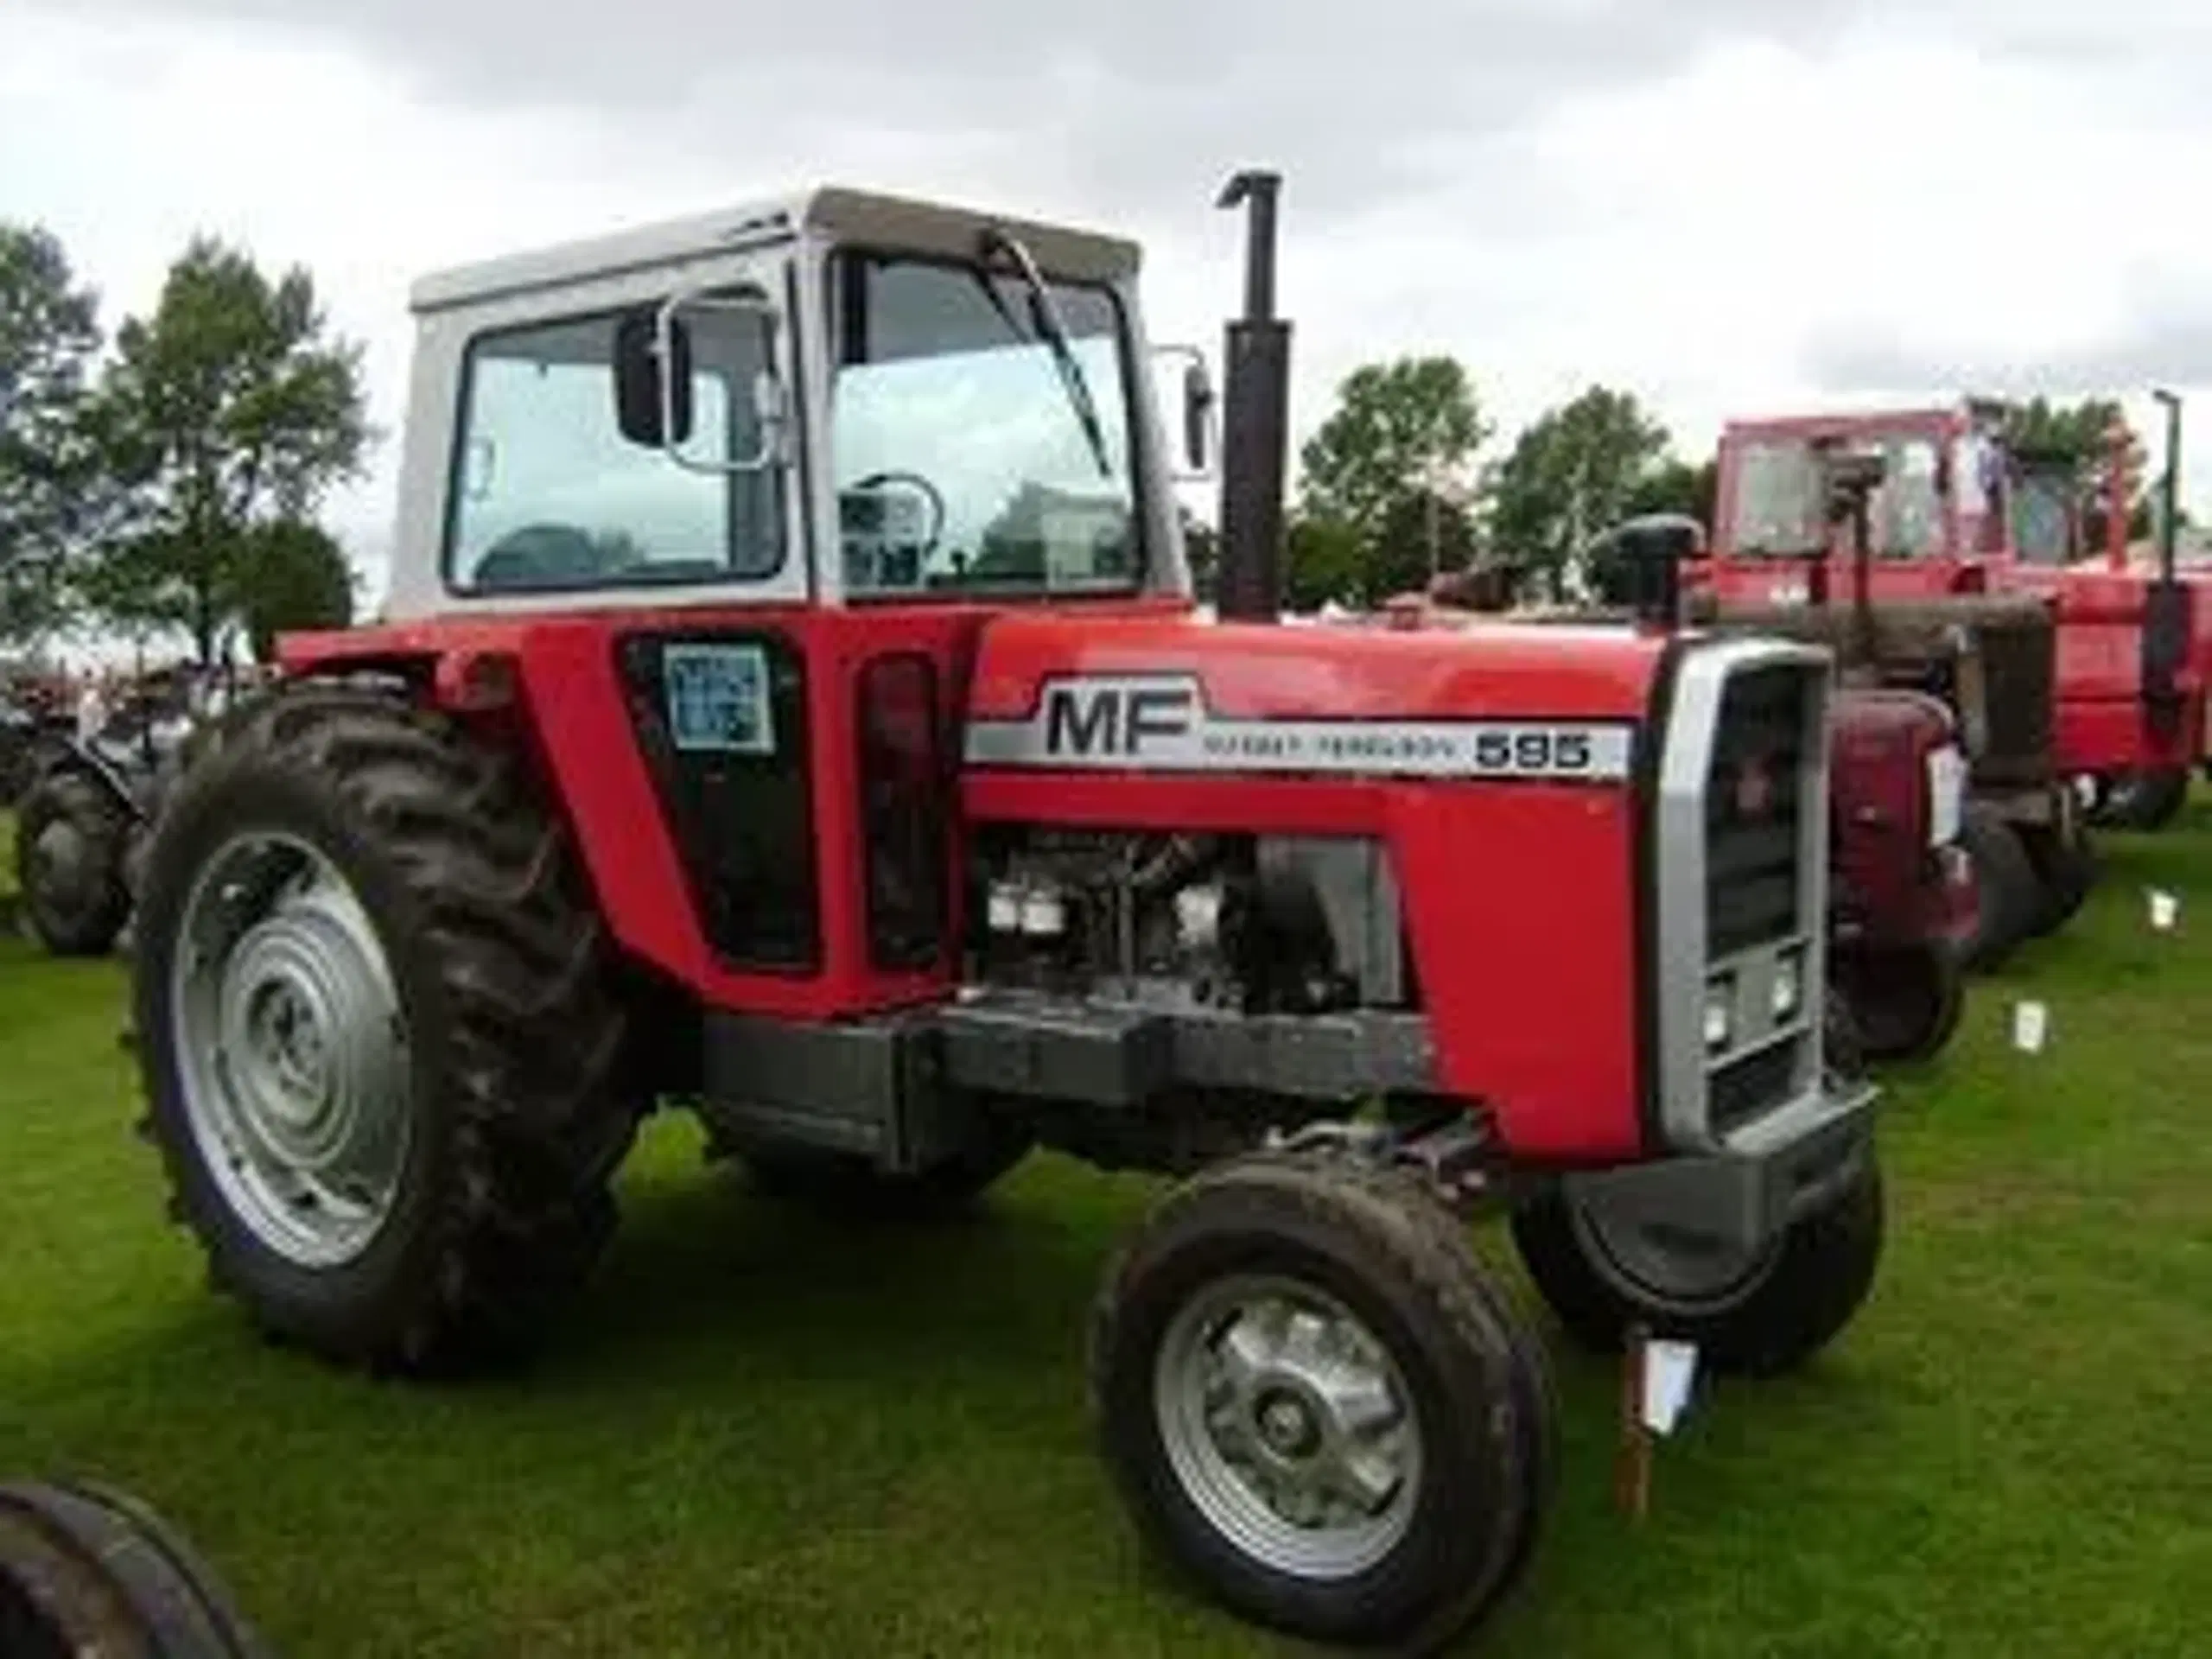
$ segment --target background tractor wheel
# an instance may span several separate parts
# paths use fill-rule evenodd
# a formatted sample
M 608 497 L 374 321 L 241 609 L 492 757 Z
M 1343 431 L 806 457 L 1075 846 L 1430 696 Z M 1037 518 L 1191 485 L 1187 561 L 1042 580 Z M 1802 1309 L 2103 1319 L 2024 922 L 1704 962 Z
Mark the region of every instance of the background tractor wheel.
M 505 760 L 442 718 L 382 693 L 312 684 L 283 689 L 236 715 L 164 812 L 149 855 L 135 963 L 135 1019 L 154 1138 L 175 1187 L 176 1209 L 207 1251 L 212 1277 L 270 1331 L 335 1359 L 380 1368 L 436 1370 L 505 1354 L 526 1341 L 585 1276 L 613 1229 L 610 1183 L 639 1116 L 622 1075 L 624 1020 L 605 983 L 602 936 L 561 833 Z
M 129 918 L 131 900 L 124 874 L 131 830 L 130 816 L 108 789 L 83 773 L 63 769 L 49 772 L 31 787 L 18 808 L 16 854 L 18 887 L 30 925 L 46 949 L 57 956 L 94 957 L 108 953 Z
M 2041 886 L 2020 836 L 2000 814 L 1980 802 L 1967 804 L 1960 839 L 1974 867 L 1979 898 L 1975 924 L 1961 949 L 1961 961 L 1970 969 L 1994 970 L 2029 934 L 2043 903 Z
M 2186 804 L 2190 781 L 2186 769 L 2125 774 L 2113 781 L 2101 804 L 2100 818 L 2118 829 L 2139 833 L 2157 832 L 2171 825 Z
M 1655 1333 L 1696 1342 L 1715 1367 L 1760 1376 L 1786 1372 L 1803 1363 L 1843 1331 L 1872 1287 L 1885 1228 L 1881 1183 L 1872 1144 L 1839 1195 L 1752 1252 L 1698 1249 L 1672 1233 L 1623 1223 L 1567 1176 L 1514 1212 L 1511 1230 L 1531 1275 L 1571 1335 L 1599 1352 L 1618 1351 L 1629 1327 L 1641 1323 Z
M 82 1656 L 147 1656 L 150 1659 L 266 1659 L 268 1651 L 240 1616 L 215 1574 L 178 1535 L 143 1504 L 105 1488 L 26 1482 L 0 1485 L 0 1654 L 10 1659 L 82 1659 Z
M 1883 1062 L 1916 1061 L 1931 1058 L 1947 1045 L 1960 1022 L 1964 1007 L 1963 976 L 1948 947 L 1934 944 L 1918 946 L 1857 950 L 1839 953 L 1831 963 L 1835 985 L 1847 1006 L 1865 1058 Z
M 1109 1270 L 1093 1319 L 1090 1380 L 1103 1451 L 1131 1509 L 1154 1544 L 1224 1603 L 1248 1617 L 1309 1638 L 1427 1652 L 1491 1607 L 1522 1571 L 1545 1505 L 1553 1459 L 1548 1384 L 1529 1336 L 1459 1228 L 1410 1179 L 1338 1155 L 1268 1152 L 1237 1159 L 1197 1177 L 1163 1201 Z
M 2099 862 L 2087 830 L 2076 823 L 2069 832 L 2045 827 L 2024 828 L 2018 832 L 2037 881 L 2037 899 L 2031 928 L 2031 937 L 2044 937 L 2063 928 L 2081 909 L 2099 877 Z

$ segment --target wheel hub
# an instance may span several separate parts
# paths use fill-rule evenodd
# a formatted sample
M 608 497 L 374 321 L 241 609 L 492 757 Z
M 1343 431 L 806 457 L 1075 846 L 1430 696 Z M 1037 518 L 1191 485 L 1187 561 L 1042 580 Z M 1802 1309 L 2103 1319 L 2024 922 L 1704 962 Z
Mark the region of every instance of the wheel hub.
M 1212 1525 L 1247 1554 L 1281 1571 L 1310 1580 L 1353 1577 L 1381 1559 L 1405 1535 L 1417 1496 L 1421 1446 L 1409 1394 L 1391 1357 L 1361 1322 L 1332 1297 L 1287 1281 L 1235 1281 L 1203 1294 L 1177 1316 L 1160 1351 L 1155 1391 L 1164 1446 L 1189 1497 Z
M 380 1228 L 396 1191 L 409 1140 L 407 1035 L 389 967 L 375 930 L 347 883 L 321 855 L 286 837 L 243 837 L 213 860 L 188 901 L 175 967 L 177 1039 L 192 1126 L 210 1169 L 238 1217 L 274 1249 L 302 1266 L 333 1266 L 359 1254 Z

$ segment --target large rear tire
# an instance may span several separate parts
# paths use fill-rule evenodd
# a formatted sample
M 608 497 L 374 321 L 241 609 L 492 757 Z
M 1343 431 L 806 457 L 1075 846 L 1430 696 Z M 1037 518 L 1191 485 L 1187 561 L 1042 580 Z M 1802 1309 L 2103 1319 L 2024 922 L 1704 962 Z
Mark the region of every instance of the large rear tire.
M 57 957 L 98 957 L 110 952 L 130 917 L 131 901 L 126 873 L 132 826 L 131 815 L 105 785 L 67 766 L 48 771 L 24 796 L 18 812 L 16 849 L 17 881 L 25 914 L 41 944 Z
M 1491 1607 L 1522 1570 L 1547 1499 L 1552 1462 L 1549 1386 L 1517 1313 L 1434 1199 L 1408 1178 L 1338 1155 L 1271 1152 L 1237 1159 L 1193 1179 L 1162 1203 L 1109 1270 L 1093 1319 L 1090 1376 L 1103 1452 L 1134 1513 L 1153 1543 L 1218 1599 L 1245 1616 L 1308 1638 L 1428 1652 Z
M 2116 828 L 2139 833 L 2155 833 L 2170 826 L 2186 804 L 2190 779 L 2186 767 L 2162 771 L 2125 774 L 2113 780 L 2101 804 L 2101 817 Z
M 624 1021 L 606 983 L 602 934 L 558 825 L 540 808 L 509 760 L 442 717 L 380 692 L 315 684 L 285 689 L 232 715 L 164 813 L 149 855 L 135 965 L 135 1010 L 151 1132 L 175 1189 L 175 1211 L 200 1238 L 215 1284 L 238 1298 L 265 1329 L 343 1363 L 438 1371 L 512 1354 L 585 1278 L 613 1229 L 610 1179 L 633 1137 L 639 1109 L 622 1074 Z
M 2037 897 L 2031 928 L 2031 937 L 2044 937 L 2063 928 L 2080 911 L 2095 885 L 2100 872 L 2099 861 L 2087 830 L 2076 823 L 2065 830 L 2044 827 L 2025 828 L 2018 832 L 2037 881 Z
M 268 1650 L 237 1610 L 229 1592 L 207 1563 L 175 1531 L 142 1503 L 105 1488 L 24 1481 L 0 1486 L 0 1654 L 10 1659 L 79 1659 L 86 1655 L 158 1656 L 160 1659 L 267 1659 Z
M 1974 868 L 1978 897 L 1976 921 L 1961 948 L 1961 959 L 1967 969 L 1989 972 L 1999 967 L 2030 934 L 2043 902 L 2041 886 L 2023 842 L 2012 825 L 1993 809 L 1981 803 L 1967 804 L 1959 839 Z

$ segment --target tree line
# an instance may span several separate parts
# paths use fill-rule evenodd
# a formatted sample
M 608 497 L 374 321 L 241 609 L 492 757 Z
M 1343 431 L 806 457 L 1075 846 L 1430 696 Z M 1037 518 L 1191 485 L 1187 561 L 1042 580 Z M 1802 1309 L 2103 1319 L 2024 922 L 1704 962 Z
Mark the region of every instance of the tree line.
M 1579 590 L 1583 550 L 1601 531 L 1637 513 L 1684 513 L 1711 527 L 1716 501 L 1716 460 L 1688 461 L 1675 451 L 1669 429 L 1630 392 L 1596 385 L 1534 419 L 1499 455 L 1484 454 L 1496 434 L 1465 365 L 1450 356 L 1419 356 L 1365 365 L 1340 383 L 1333 411 L 1300 450 L 1301 480 L 1287 528 L 1286 602 L 1307 612 L 1331 602 L 1358 608 L 1424 587 L 1433 575 L 1483 566 L 1522 594 L 1567 597 Z M 2086 467 L 2104 453 L 2107 432 L 2124 417 L 2116 400 L 2090 398 L 2070 405 L 2039 397 L 2007 412 L 2007 442 Z M 2152 494 L 2140 442 L 2132 442 L 2136 486 L 2130 513 L 2139 534 L 2147 535 Z M 1186 519 L 1200 585 L 1210 584 L 1216 555 L 1211 531 Z
M 341 548 L 315 517 L 330 487 L 359 474 L 371 443 L 359 345 L 333 335 L 308 272 L 296 266 L 271 277 L 245 251 L 209 237 L 194 238 L 170 267 L 150 314 L 124 319 L 110 340 L 99 322 L 98 295 L 80 283 L 59 239 L 42 227 L 0 222 L 0 649 L 46 645 L 58 639 L 98 633 L 145 644 L 184 638 L 202 665 L 228 658 L 241 643 L 265 660 L 276 633 L 288 629 L 347 625 L 354 609 L 353 576 Z

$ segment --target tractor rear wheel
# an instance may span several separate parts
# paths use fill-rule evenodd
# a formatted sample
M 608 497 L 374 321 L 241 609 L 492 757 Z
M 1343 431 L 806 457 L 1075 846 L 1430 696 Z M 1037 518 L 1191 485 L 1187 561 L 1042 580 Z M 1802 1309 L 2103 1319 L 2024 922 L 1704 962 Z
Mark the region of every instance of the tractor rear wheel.
M 41 944 L 57 957 L 97 957 L 109 952 L 130 917 L 130 898 L 125 874 L 132 830 L 130 815 L 106 786 L 79 771 L 63 767 L 48 772 L 25 794 L 18 811 L 16 852 L 17 881 L 25 912 Z
M 1564 1177 L 1514 1212 L 1511 1230 L 1530 1274 L 1570 1334 L 1593 1351 L 1617 1351 L 1631 1326 L 1698 1344 L 1718 1369 L 1756 1376 L 1783 1373 L 1802 1365 L 1845 1329 L 1872 1287 L 1884 1234 L 1882 1187 L 1874 1148 L 1869 1144 L 1839 1194 L 1752 1249 L 1706 1249 L 1667 1230 L 1622 1219 L 1573 1176 Z
M 1967 968 L 1986 971 L 1996 969 L 2030 933 L 2042 901 L 2041 887 L 2024 842 L 2011 823 L 1994 809 L 1978 802 L 1966 807 L 1960 838 L 1974 870 L 1978 896 L 1976 920 L 1960 952 Z
M 1946 1046 L 1961 1021 L 1964 1005 L 1964 978 L 1950 950 L 1939 943 L 1918 945 L 1845 950 L 1832 957 L 1831 970 L 1837 988 L 1849 1008 L 1864 1057 L 1883 1062 L 1916 1061 L 1931 1058 Z
M 2081 909 L 2095 884 L 2100 866 L 2088 831 L 2077 823 L 2064 829 L 2041 827 L 2025 828 L 2018 832 L 2037 880 L 2037 901 L 2031 929 L 2032 937 L 2044 937 L 2063 928 Z
M 1547 1501 L 1553 1458 L 1549 1386 L 1516 1312 L 1440 1205 L 1410 1178 L 1338 1154 L 1274 1152 L 1243 1156 L 1199 1175 L 1164 1200 L 1109 1270 L 1093 1318 L 1090 1378 L 1103 1452 L 1134 1514 L 1154 1545 L 1217 1599 L 1245 1616 L 1311 1639 L 1428 1652 L 1493 1605 L 1523 1568 Z
M 606 984 L 602 935 L 558 824 L 537 804 L 508 760 L 437 715 L 376 691 L 311 684 L 284 689 L 236 714 L 164 812 L 149 853 L 135 966 L 135 1013 L 151 1132 L 175 1187 L 174 1211 L 200 1237 L 214 1284 L 238 1298 L 265 1329 L 340 1361 L 407 1370 L 445 1370 L 512 1352 L 582 1281 L 613 1229 L 610 1179 L 633 1137 L 639 1106 L 622 1080 L 624 1020 Z
M 162 1659 L 265 1659 L 267 1649 L 236 1610 L 228 1592 L 199 1555 L 162 1519 L 134 1499 L 103 1488 L 23 1481 L 0 1486 L 0 1652 L 13 1659 L 76 1659 L 85 1655 L 160 1656 Z
M 2113 782 L 2102 803 L 2101 817 L 2117 829 L 2140 833 L 2153 833 L 2169 827 L 2187 803 L 2190 779 L 2186 767 L 2157 772 L 2126 773 Z

